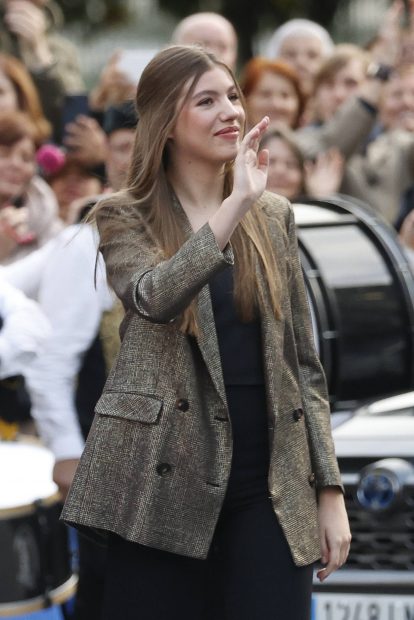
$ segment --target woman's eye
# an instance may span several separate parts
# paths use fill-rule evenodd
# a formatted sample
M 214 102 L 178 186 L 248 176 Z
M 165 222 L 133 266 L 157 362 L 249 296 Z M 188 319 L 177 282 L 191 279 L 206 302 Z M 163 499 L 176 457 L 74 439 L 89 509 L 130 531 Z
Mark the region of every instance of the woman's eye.
M 212 98 L 207 98 L 200 100 L 198 104 L 199 106 L 204 105 L 208 105 L 212 103 Z
M 229 100 L 231 101 L 235 101 L 239 100 L 239 95 L 237 93 L 233 93 L 229 95 Z

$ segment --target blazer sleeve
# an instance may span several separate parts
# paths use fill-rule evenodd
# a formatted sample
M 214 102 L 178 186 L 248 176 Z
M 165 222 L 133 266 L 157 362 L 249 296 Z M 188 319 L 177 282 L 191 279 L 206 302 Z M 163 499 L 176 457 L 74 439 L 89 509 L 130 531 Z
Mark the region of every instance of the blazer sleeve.
M 229 243 L 222 253 L 217 244 L 216 239 L 208 223 L 191 235 L 171 258 L 164 260 L 158 258 L 153 242 L 140 229 L 122 228 L 118 234 L 111 235 L 108 242 L 99 244 L 105 260 L 108 279 L 115 292 L 127 310 L 131 310 L 148 320 L 157 323 L 167 323 L 173 321 L 190 303 L 212 276 L 234 262 L 233 252 Z M 97 217 L 98 228 L 100 233 L 109 226 L 117 214 Z
M 288 229 L 290 276 L 289 287 L 293 327 L 299 368 L 299 385 L 303 403 L 312 464 L 316 479 L 317 487 L 338 486 L 343 490 L 331 432 L 330 413 L 325 375 L 314 345 L 314 340 L 308 301 L 299 255 L 293 210 L 289 205 L 289 214 Z

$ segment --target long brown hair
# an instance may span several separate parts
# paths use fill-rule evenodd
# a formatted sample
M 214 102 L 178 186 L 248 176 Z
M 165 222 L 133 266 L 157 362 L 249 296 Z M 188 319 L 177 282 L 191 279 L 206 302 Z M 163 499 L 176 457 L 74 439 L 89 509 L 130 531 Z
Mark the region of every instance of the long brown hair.
M 104 249 L 121 231 L 144 229 L 157 251 L 157 258 L 167 259 L 174 255 L 184 242 L 186 233 L 179 224 L 166 174 L 168 166 L 168 152 L 167 143 L 182 107 L 191 95 L 200 77 L 207 71 L 219 66 L 230 74 L 242 101 L 243 96 L 230 69 L 211 54 L 199 48 L 190 46 L 172 46 L 160 52 L 147 66 L 142 75 L 137 89 L 136 104 L 139 119 L 126 189 L 99 203 L 91 216 L 99 219 L 101 209 L 110 217 L 111 225 L 101 227 L 100 247 Z M 261 207 L 254 205 L 236 228 L 231 238 L 235 259 L 234 296 L 241 320 L 250 321 L 255 314 L 257 305 L 263 307 L 269 298 L 276 317 L 280 318 L 279 291 L 279 274 L 273 247 L 269 236 L 267 216 Z M 195 301 L 182 314 L 181 329 L 187 333 L 198 334 Z M 231 193 L 233 185 L 232 162 L 225 166 L 224 191 L 223 199 Z M 265 276 L 266 285 L 262 283 L 256 272 L 259 265 Z M 182 95 L 188 87 L 184 100 Z

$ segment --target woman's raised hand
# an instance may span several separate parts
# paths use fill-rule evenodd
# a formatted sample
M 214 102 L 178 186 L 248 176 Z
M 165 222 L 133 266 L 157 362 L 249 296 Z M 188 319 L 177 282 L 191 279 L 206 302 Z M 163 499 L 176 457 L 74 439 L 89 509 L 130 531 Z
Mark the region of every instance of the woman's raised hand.
M 233 191 L 223 202 L 221 206 L 208 221 L 216 239 L 219 249 L 224 249 L 237 225 L 266 188 L 269 159 L 269 154 L 267 150 L 258 151 L 260 141 L 269 124 L 269 118 L 265 117 L 246 134 L 240 146 L 234 165 L 234 176 Z
M 246 134 L 240 146 L 239 151 L 234 164 L 234 176 L 233 195 L 237 196 L 243 203 L 249 203 L 250 207 L 261 195 L 266 188 L 269 160 L 269 153 L 266 149 L 258 151 L 260 141 L 269 124 L 269 118 L 266 116 Z

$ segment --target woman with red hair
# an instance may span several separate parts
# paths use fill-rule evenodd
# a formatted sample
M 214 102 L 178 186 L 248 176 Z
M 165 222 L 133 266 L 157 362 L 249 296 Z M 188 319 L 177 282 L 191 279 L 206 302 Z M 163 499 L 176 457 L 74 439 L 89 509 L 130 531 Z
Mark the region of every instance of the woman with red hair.
M 282 61 L 270 60 L 256 56 L 246 64 L 241 79 L 241 87 L 246 100 L 249 126 L 253 126 L 265 115 L 270 117 L 270 124 L 276 124 L 295 129 L 299 126 L 301 117 L 303 113 L 306 101 L 300 87 L 299 79 L 294 69 Z

